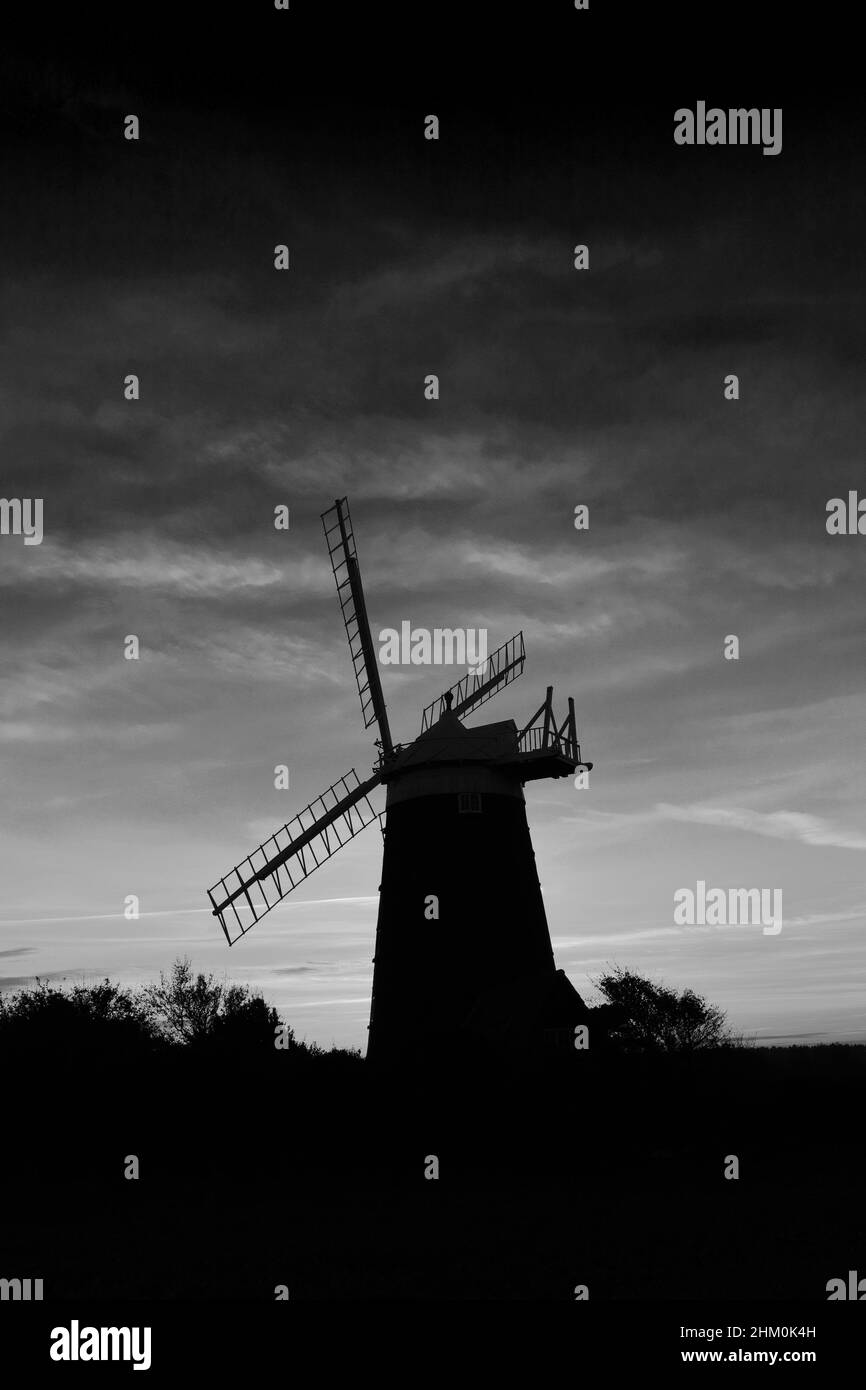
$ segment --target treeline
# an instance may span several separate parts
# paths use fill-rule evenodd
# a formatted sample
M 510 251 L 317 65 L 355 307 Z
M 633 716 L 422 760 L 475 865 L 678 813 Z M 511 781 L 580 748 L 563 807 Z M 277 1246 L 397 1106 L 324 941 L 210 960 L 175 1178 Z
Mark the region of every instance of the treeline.
M 845 1146 L 845 1118 L 866 1077 L 866 1047 L 768 1049 L 738 1046 L 720 1011 L 688 991 L 679 993 L 620 969 L 595 982 L 606 1002 L 590 1013 L 588 1050 L 569 1047 L 536 1057 L 493 1046 L 481 1051 L 470 1038 L 450 1052 L 436 1036 L 429 1058 L 407 1057 L 399 1070 L 369 1068 L 356 1050 L 324 1049 L 298 1038 L 257 991 L 193 972 L 188 960 L 178 960 L 158 982 L 130 989 L 109 981 L 63 988 L 42 981 L 0 1000 L 0 1090 L 10 1142 L 0 1146 L 0 1185 L 19 1193 L 76 1182 L 106 1183 L 131 1198 L 123 1175 L 126 1156 L 138 1156 L 151 1184 L 166 1192 L 191 1183 L 243 1181 L 245 1191 L 267 1183 L 376 1183 L 381 1188 L 415 1182 L 419 1161 L 431 1153 L 447 1161 L 450 1176 L 559 1175 L 590 1183 L 616 1171 L 629 1172 L 635 1146 L 648 1159 L 664 1155 L 685 1177 L 731 1152 L 771 1170 L 784 1154 L 813 1165 L 826 1162 L 826 1133 Z M 608 1030 L 608 1045 L 600 1045 L 595 1014 Z
M 31 1065 L 44 1058 L 127 1061 L 177 1054 L 240 1060 L 273 1052 L 297 1064 L 356 1066 L 362 1060 L 359 1049 L 325 1049 L 301 1040 L 256 990 L 193 971 L 190 961 L 183 957 L 155 982 L 133 989 L 108 980 L 62 988 L 37 979 L 34 986 L 0 998 L 0 1052 L 7 1056 L 25 1052 Z M 591 1047 L 609 1054 L 686 1054 L 741 1047 L 744 1040 L 729 1029 L 724 1012 L 690 989 L 679 991 L 617 966 L 593 982 L 603 1002 L 588 1012 Z M 478 1040 L 469 1037 L 450 1040 L 458 1062 L 479 1048 Z M 444 1040 L 436 1039 L 431 1050 L 441 1058 Z
M 25 1054 L 30 1065 L 44 1059 L 136 1060 L 175 1054 L 180 1050 L 202 1056 L 249 1056 L 275 1050 L 299 1064 L 337 1060 L 348 1065 L 360 1063 L 359 1050 L 327 1049 L 299 1040 L 273 1007 L 248 986 L 223 982 L 212 975 L 194 974 L 189 959 L 177 959 L 167 975 L 161 972 L 159 982 L 130 989 L 110 980 L 61 988 L 38 979 L 33 986 L 0 998 L 0 1051 L 8 1062 L 13 1054 Z

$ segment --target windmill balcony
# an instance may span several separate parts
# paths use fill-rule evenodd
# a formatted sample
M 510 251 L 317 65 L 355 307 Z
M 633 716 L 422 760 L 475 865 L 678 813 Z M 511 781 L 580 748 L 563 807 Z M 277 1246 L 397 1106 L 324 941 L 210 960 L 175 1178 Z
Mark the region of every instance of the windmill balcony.
M 550 777 L 570 776 L 578 766 L 592 767 L 583 761 L 579 744 L 568 732 L 558 733 L 554 727 L 535 726 L 523 731 L 518 737 L 515 750 L 509 762 L 520 767 L 522 780 L 527 781 Z

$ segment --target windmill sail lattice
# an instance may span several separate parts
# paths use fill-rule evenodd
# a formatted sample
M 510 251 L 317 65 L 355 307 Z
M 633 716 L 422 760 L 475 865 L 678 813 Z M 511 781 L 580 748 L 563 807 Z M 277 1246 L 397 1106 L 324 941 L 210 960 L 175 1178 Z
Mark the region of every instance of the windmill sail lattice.
M 522 630 L 493 652 L 487 660 L 484 671 L 479 674 L 468 673 L 447 692 L 424 709 L 422 717 L 422 732 L 426 730 L 442 716 L 448 705 L 447 695 L 451 695 L 453 713 L 461 718 L 478 708 L 507 685 L 523 673 L 525 661 L 525 648 Z
M 361 784 L 353 768 L 255 850 L 232 871 L 208 890 L 212 905 L 230 945 L 239 939 L 272 908 L 377 816 L 367 795 L 379 783 L 378 775 Z
M 362 586 L 355 542 L 347 500 L 343 498 L 321 516 L 352 659 L 365 727 L 369 728 L 375 722 L 379 727 L 384 755 L 391 755 L 392 743 L 376 657 L 373 647 Z

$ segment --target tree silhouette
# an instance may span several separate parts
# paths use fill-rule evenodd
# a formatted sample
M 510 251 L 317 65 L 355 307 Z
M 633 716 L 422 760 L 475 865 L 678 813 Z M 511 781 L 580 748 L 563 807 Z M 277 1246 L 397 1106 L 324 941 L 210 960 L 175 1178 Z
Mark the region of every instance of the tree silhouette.
M 280 1016 L 262 997 L 245 986 L 221 982 L 212 975 L 194 974 L 190 959 L 176 959 L 168 975 L 161 971 L 159 983 L 145 987 L 142 992 L 143 1004 L 153 1027 L 166 1042 L 174 1045 L 273 1046 L 275 1030 L 281 1026 Z M 294 1043 L 293 1033 L 287 1029 L 290 1045 Z
M 683 1052 L 741 1045 L 742 1040 L 728 1029 L 724 1012 L 690 989 L 681 992 L 650 980 L 622 967 L 616 967 L 592 982 L 608 1002 L 605 1011 L 610 1042 L 622 1051 Z

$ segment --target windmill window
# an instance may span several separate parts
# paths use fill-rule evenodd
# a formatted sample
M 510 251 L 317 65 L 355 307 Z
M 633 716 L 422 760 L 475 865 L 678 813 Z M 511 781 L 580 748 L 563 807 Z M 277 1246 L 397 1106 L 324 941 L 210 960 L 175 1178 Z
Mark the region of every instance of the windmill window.
M 458 812 L 462 814 L 469 813 L 481 813 L 482 808 L 481 803 L 481 795 L 478 793 L 458 793 Z

